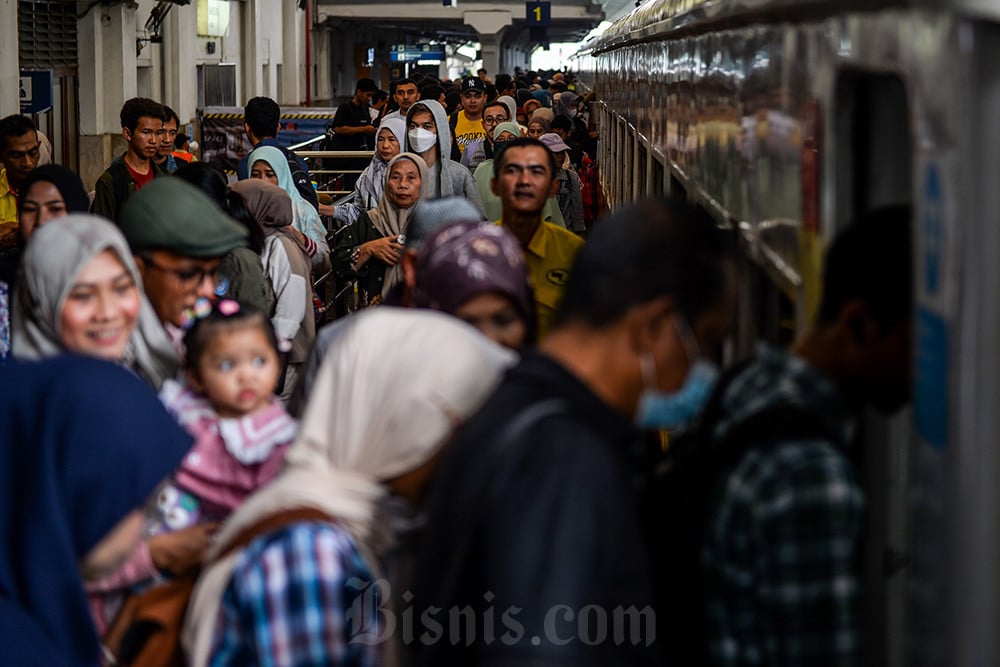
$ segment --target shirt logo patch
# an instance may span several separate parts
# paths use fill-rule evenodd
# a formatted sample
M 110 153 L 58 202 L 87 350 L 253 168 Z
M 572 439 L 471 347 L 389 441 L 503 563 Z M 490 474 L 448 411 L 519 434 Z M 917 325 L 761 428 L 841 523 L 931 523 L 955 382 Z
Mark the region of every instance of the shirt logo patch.
M 545 275 L 548 281 L 553 284 L 561 287 L 567 284 L 570 274 L 568 270 L 564 269 L 552 269 Z

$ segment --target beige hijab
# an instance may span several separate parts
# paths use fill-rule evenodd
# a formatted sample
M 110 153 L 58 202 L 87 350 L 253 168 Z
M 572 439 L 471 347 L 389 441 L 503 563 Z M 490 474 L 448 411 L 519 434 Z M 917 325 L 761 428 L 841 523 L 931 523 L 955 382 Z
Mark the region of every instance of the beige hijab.
M 368 211 L 367 214 L 374 227 L 386 237 L 397 236 L 406 232 L 409 218 L 416 205 L 426 196 L 427 190 L 428 169 L 425 161 L 418 155 L 414 153 L 404 152 L 390 160 L 384 176 L 382 195 L 377 207 Z M 389 198 L 388 187 L 389 180 L 395 166 L 402 160 L 409 160 L 417 166 L 421 177 L 421 187 L 419 195 L 411 206 L 405 209 L 397 207 Z M 394 266 L 387 268 L 383 283 L 382 294 L 385 298 L 392 289 L 396 285 L 403 279 L 401 262 Z
M 85 214 L 73 214 L 47 222 L 33 233 L 24 254 L 23 273 L 14 296 L 12 311 L 12 353 L 15 358 L 30 360 L 42 359 L 67 352 L 62 344 L 61 315 L 64 303 L 78 275 L 93 258 L 105 250 L 114 252 L 132 277 L 140 293 L 140 312 L 121 363 L 158 389 L 164 380 L 175 377 L 179 367 L 177 353 L 155 311 L 143 292 L 141 277 L 126 240 L 116 226 L 101 217 Z
M 286 455 L 286 468 L 276 480 L 250 498 L 221 528 L 210 558 L 241 531 L 282 510 L 305 507 L 317 508 L 337 518 L 349 531 L 373 570 L 378 571 L 377 557 L 393 544 L 391 530 L 377 518 L 377 506 L 388 494 L 383 483 L 425 464 L 440 450 L 458 423 L 475 412 L 498 384 L 503 370 L 515 361 L 512 354 L 489 341 L 471 327 L 443 313 L 385 307 L 365 311 L 340 325 L 315 380 L 297 439 Z M 233 554 L 204 571 L 194 592 L 185 622 L 182 641 L 194 666 L 207 664 L 217 611 L 238 554 Z

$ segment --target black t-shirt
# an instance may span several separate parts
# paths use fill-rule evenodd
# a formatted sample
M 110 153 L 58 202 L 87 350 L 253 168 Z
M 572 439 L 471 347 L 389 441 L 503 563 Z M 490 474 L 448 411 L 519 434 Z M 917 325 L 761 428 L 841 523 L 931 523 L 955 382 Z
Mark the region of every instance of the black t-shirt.
M 527 659 L 545 665 L 655 665 L 656 647 L 652 642 L 652 581 L 647 551 L 639 523 L 637 493 L 633 483 L 637 471 L 629 456 L 637 436 L 629 421 L 598 398 L 591 390 L 552 358 L 531 352 L 507 376 L 483 408 L 464 425 L 447 451 L 435 477 L 414 594 L 415 648 L 418 666 L 479 664 Z M 505 428 L 527 409 L 556 398 L 564 407 L 529 426 L 507 443 Z M 633 607 L 646 621 L 637 616 L 635 629 L 625 620 L 625 638 L 637 631 L 642 641 L 615 644 L 616 614 Z M 470 643 L 464 625 L 452 623 L 447 610 L 475 609 L 477 628 Z M 434 640 L 435 628 L 421 615 L 432 607 L 443 611 L 429 617 L 443 626 L 443 636 Z M 504 451 L 498 466 L 492 452 Z M 588 618 L 581 632 L 582 615 Z M 608 633 L 602 641 L 600 627 Z
M 372 125 L 372 120 L 367 107 L 360 107 L 350 101 L 338 107 L 333 123 L 334 129 L 344 126 L 359 127 Z M 373 150 L 375 134 L 354 134 L 350 135 L 336 134 L 335 139 L 335 150 Z

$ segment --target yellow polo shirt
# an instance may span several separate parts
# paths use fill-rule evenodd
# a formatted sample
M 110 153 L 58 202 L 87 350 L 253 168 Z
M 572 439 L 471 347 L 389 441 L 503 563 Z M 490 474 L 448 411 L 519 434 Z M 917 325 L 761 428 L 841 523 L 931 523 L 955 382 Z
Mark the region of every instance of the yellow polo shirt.
M 10 188 L 7 180 L 6 169 L 0 169 L 0 225 L 17 221 L 17 204 L 15 194 Z
M 539 341 L 547 334 L 553 323 L 556 311 L 562 299 L 577 254 L 584 243 L 583 239 L 568 230 L 548 222 L 542 221 L 529 243 L 525 254 L 526 262 L 534 291 L 537 311 L 538 337 Z M 502 219 L 496 222 L 502 226 Z

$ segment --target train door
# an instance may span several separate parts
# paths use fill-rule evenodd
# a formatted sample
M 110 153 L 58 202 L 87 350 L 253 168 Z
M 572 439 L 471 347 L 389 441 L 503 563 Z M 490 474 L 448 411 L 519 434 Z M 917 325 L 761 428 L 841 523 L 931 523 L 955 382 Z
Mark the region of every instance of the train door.
M 896 75 L 857 70 L 842 71 L 836 80 L 833 143 L 836 185 L 835 226 L 840 228 L 882 206 L 897 204 L 912 204 L 913 145 L 907 91 L 903 81 Z M 908 466 L 912 440 L 909 411 L 888 420 L 872 414 L 866 415 L 863 426 L 863 481 L 869 502 L 865 560 L 866 663 L 873 666 L 902 666 L 905 634 L 907 535 L 906 530 L 908 503 Z

